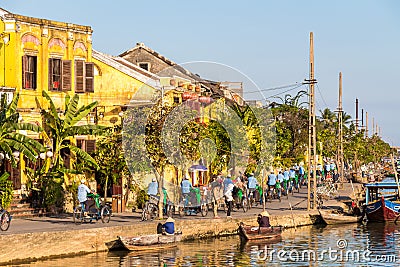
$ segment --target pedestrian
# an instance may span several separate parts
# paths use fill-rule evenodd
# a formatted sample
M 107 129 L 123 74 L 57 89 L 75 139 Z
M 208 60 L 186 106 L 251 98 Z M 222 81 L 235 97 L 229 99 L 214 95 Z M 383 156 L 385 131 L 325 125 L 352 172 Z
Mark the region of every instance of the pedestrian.
M 188 196 L 192 187 L 192 185 L 190 181 L 189 182 L 188 177 L 189 176 L 185 175 L 184 179 L 181 183 L 181 185 L 182 199 L 185 200 L 185 205 L 187 206 L 189 201 Z
M 212 202 L 213 208 L 214 218 L 219 218 L 218 213 L 218 200 L 221 199 L 223 194 L 220 194 L 223 192 L 222 183 L 216 178 L 214 178 L 214 181 L 208 186 L 210 186 Z
M 234 184 L 232 183 L 228 184 L 228 185 L 224 194 L 227 206 L 227 218 L 230 219 L 232 218 L 231 215 L 233 203 L 233 192 Z

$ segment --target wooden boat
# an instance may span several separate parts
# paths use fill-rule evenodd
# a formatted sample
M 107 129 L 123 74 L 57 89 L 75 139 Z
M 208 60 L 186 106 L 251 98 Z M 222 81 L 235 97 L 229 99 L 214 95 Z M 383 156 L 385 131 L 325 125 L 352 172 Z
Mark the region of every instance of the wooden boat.
M 176 246 L 178 241 L 179 243 L 182 238 L 182 233 L 177 233 L 173 235 L 156 234 L 146 235 L 135 237 L 124 237 L 120 236 L 118 237 L 119 241 L 124 249 L 132 251 L 136 251 L 151 250 L 161 249 L 169 247 Z
M 395 221 L 400 214 L 400 202 L 398 198 L 398 186 L 396 182 L 386 181 L 388 182 L 370 183 L 365 185 L 366 191 L 366 213 L 368 221 L 374 222 Z
M 335 210 L 321 210 L 320 208 L 319 212 L 322 218 L 325 222 L 325 223 L 329 225 L 335 224 L 354 223 L 362 222 L 363 216 L 356 216 L 345 213 L 340 213 Z
M 242 240 L 270 240 L 268 241 L 280 240 L 281 238 L 282 227 L 280 226 L 262 227 L 245 225 L 242 223 L 240 223 L 238 231 L 239 235 Z

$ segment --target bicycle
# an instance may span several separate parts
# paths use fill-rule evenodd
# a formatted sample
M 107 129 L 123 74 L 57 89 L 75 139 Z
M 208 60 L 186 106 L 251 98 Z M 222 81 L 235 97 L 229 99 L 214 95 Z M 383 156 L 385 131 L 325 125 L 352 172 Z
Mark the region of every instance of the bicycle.
M 100 201 L 100 195 L 91 193 L 87 195 L 89 202 L 87 209 L 87 216 L 85 216 L 85 207 L 80 204 L 74 208 L 73 215 L 73 219 L 74 223 L 78 225 L 84 222 L 90 222 L 90 223 L 94 220 L 98 221 L 100 218 L 103 223 L 109 223 L 112 212 L 111 208 L 107 204 L 103 205 Z
M 151 220 L 155 219 L 158 215 L 158 206 L 159 198 L 158 196 L 150 195 L 148 200 L 145 204 L 142 213 L 141 220 L 144 221 Z M 168 217 L 172 217 L 174 212 L 174 207 L 172 203 L 173 202 L 168 201 L 166 206 L 163 203 L 164 209 L 164 214 L 168 216 Z
M 2 207 L 1 202 L 0 205 L 0 229 L 3 231 L 7 231 L 9 228 L 12 217 L 9 212 Z

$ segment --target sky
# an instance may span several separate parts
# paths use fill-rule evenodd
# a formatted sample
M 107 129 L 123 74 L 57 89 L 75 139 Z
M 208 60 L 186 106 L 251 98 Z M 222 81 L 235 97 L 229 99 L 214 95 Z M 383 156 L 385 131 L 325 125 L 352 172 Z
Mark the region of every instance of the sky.
M 91 26 L 93 30 L 93 48 L 101 52 L 116 56 L 142 42 L 147 46 L 179 64 L 190 62 L 212 62 L 237 70 L 262 90 L 264 94 L 246 94 L 254 89 L 244 86 L 245 98 L 250 99 L 268 98 L 279 93 L 283 93 L 285 89 L 270 91 L 268 89 L 301 82 L 309 76 L 309 34 L 313 31 L 314 45 L 315 77 L 318 83 L 316 87 L 316 105 L 317 113 L 327 107 L 334 111 L 338 105 L 339 71 L 343 76 L 343 110 L 355 119 L 355 99 L 359 98 L 359 113 L 361 118 L 361 109 L 368 113 L 370 133 L 373 119 L 381 129 L 382 138 L 391 145 L 400 146 L 399 121 L 400 88 L 397 82 L 400 76 L 400 1 L 392 0 L 358 0 L 314 1 L 308 0 L 256 1 L 212 0 L 192 1 L 170 1 L 166 0 L 154 1 L 117 0 L 113 1 L 71 0 L 0 0 L 0 7 L 14 13 L 34 17 Z M 294 95 L 305 86 L 286 93 Z M 205 71 L 199 75 L 206 78 L 211 74 Z M 233 79 L 229 77 L 219 77 L 222 81 Z

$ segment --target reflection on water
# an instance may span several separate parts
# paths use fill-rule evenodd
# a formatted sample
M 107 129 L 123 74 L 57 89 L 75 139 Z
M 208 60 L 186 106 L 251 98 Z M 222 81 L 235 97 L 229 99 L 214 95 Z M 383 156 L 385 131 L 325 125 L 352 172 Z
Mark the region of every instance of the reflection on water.
M 377 224 L 361 225 L 352 224 L 348 225 L 319 227 L 315 226 L 292 229 L 287 229 L 283 232 L 281 241 L 271 244 L 256 242 L 241 243 L 238 236 L 187 242 L 182 242 L 176 247 L 157 251 L 136 253 L 130 252 L 106 252 L 66 258 L 61 258 L 24 264 L 19 266 L 76 266 L 80 267 L 97 266 L 204 266 L 345 266 L 398 266 L 400 261 L 400 255 L 397 248 L 400 244 L 399 226 L 392 224 Z

